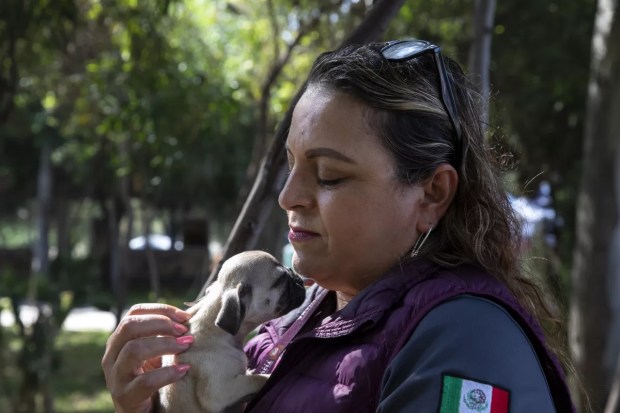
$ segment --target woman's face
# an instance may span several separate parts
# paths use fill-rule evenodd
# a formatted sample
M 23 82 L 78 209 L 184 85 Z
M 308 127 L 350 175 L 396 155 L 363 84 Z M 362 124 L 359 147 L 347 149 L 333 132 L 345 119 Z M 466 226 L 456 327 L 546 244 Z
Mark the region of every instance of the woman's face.
M 412 247 L 418 236 L 416 225 L 419 218 L 419 207 L 425 193 L 421 187 L 399 183 L 396 178 L 394 161 L 369 126 L 367 116 L 369 108 L 347 95 L 318 88 L 309 88 L 302 97 L 295 108 L 287 141 L 287 147 L 290 175 L 279 197 L 279 205 L 287 211 L 290 230 L 289 238 L 294 248 L 293 265 L 298 272 L 313 279 L 325 288 L 353 295 L 370 284 L 397 263 Z

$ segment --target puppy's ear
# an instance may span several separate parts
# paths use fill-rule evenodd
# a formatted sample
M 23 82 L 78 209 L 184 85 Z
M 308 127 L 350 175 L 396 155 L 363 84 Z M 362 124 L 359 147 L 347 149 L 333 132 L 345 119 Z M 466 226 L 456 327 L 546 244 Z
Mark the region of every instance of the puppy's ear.
M 222 298 L 222 304 L 219 312 L 216 318 L 215 323 L 216 325 L 232 335 L 236 335 L 241 325 L 241 323 L 245 315 L 245 306 L 242 302 L 240 297 L 241 283 L 237 288 L 228 290 L 224 294 Z

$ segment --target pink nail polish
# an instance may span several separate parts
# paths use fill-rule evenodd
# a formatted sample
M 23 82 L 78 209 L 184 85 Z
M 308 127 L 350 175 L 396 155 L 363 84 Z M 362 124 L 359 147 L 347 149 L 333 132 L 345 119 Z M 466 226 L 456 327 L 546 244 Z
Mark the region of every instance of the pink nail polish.
M 173 326 L 174 329 L 177 334 L 182 334 L 186 333 L 189 329 L 187 326 L 177 323 L 174 323 Z
M 185 336 L 183 336 L 176 338 L 176 342 L 179 344 L 184 345 L 188 345 L 193 343 L 194 341 L 194 337 L 189 335 Z

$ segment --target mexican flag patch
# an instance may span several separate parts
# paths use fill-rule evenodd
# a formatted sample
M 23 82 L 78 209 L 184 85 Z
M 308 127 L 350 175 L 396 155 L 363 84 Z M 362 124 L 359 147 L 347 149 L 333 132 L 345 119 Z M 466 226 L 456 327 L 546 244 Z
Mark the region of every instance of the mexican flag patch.
M 448 375 L 443 376 L 441 401 L 439 413 L 508 413 L 509 409 L 509 392 L 503 389 L 487 384 L 471 380 Z

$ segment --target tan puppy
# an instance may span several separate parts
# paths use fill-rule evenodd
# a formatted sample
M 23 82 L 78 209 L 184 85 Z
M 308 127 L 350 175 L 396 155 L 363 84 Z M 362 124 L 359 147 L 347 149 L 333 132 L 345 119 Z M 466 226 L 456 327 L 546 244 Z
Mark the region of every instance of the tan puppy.
M 163 411 L 169 413 L 199 413 L 240 412 L 244 402 L 259 391 L 269 376 L 246 374 L 247 359 L 242 349 L 244 337 L 260 324 L 287 313 L 303 303 L 305 292 L 301 278 L 283 266 L 270 254 L 260 251 L 248 251 L 233 256 L 224 263 L 216 281 L 205 291 L 205 296 L 191 306 L 187 311 L 193 314 L 189 322 L 190 333 L 196 339 L 188 350 L 175 356 L 164 356 L 162 364 L 185 363 L 191 366 L 186 376 L 179 381 L 160 389 L 160 400 Z

